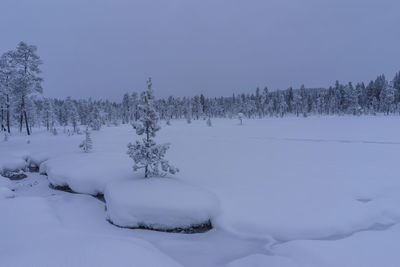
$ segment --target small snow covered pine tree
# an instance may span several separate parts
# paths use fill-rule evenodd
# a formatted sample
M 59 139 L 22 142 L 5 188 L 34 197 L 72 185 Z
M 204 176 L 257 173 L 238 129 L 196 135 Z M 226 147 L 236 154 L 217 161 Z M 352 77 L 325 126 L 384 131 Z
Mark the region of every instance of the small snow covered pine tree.
M 154 94 L 153 94 L 151 78 L 149 78 L 147 82 L 147 90 L 141 93 L 141 102 L 138 106 L 139 120 L 132 125 L 135 130 L 137 135 L 146 135 L 141 141 L 137 141 L 133 144 L 129 142 L 128 147 L 128 155 L 133 159 L 134 163 L 133 169 L 136 171 L 141 168 L 145 168 L 145 177 L 159 176 L 163 176 L 169 173 L 174 174 L 179 171 L 178 169 L 169 164 L 169 162 L 163 158 L 170 145 L 168 144 L 156 144 L 153 139 L 156 135 L 156 132 L 160 130 L 159 122 L 159 115 L 154 106 Z
M 86 153 L 87 153 L 91 150 L 92 150 L 93 145 L 92 141 L 88 127 L 87 127 L 85 131 L 85 140 L 80 144 L 80 148 Z

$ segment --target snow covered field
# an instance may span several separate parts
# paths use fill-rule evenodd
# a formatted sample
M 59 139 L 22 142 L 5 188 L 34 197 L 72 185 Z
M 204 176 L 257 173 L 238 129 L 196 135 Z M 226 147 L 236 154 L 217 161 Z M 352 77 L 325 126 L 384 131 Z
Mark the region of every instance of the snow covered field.
M 212 201 L 198 201 L 197 197 L 185 199 L 184 212 L 191 203 L 205 203 L 214 228 L 207 232 L 190 235 L 118 228 L 108 222 L 104 203 L 90 195 L 102 194 L 117 184 L 142 179 L 143 173 L 132 171 L 133 161 L 126 155 L 127 143 L 138 138 L 130 126 L 106 127 L 92 134 L 94 150 L 89 153 L 82 153 L 78 146 L 84 136 L 61 134 L 54 136 L 37 128 L 31 137 L 11 136 L 7 142 L 0 141 L 0 166 L 3 170 L 23 168 L 26 160 L 40 166 L 48 176 L 30 173 L 26 179 L 14 182 L 0 176 L 0 266 L 251 266 L 400 266 L 397 242 L 400 238 L 400 167 L 398 160 L 400 153 L 400 117 L 366 117 L 334 117 L 280 118 L 245 120 L 241 127 L 236 120 L 212 120 L 212 127 L 207 127 L 206 121 L 172 121 L 171 127 L 164 124 L 156 140 L 172 143 L 166 157 L 181 170 L 174 178 L 211 197 Z M 166 195 L 160 185 L 153 191 L 144 185 L 143 204 Z M 74 191 L 83 194 L 74 194 L 53 190 L 48 187 L 49 182 L 61 186 L 67 185 Z M 136 209 L 135 202 L 130 208 Z

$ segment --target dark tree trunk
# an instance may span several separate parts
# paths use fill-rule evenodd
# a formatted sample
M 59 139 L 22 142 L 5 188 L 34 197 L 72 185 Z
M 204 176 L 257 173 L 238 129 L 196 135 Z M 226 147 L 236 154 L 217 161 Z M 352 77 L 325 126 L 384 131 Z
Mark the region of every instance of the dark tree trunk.
M 24 109 L 24 113 L 23 111 L 25 119 L 25 123 L 27 134 L 28 135 L 30 135 L 30 130 L 28 122 L 27 114 L 25 110 Z
M 1 113 L 1 130 L 4 131 L 5 131 L 4 120 L 4 108 L 2 108 Z
M 23 118 L 23 113 L 21 110 L 19 125 L 20 123 L 19 132 L 22 132 L 22 128 Z
M 25 116 L 25 123 L 27 134 L 28 135 L 30 135 L 30 131 L 28 121 L 27 114 L 25 110 L 25 100 L 23 95 L 21 101 L 21 106 L 20 123 L 20 132 L 22 132 L 22 130 L 24 118 Z
M 7 129 L 9 134 L 10 134 L 10 108 L 9 101 L 9 97 L 7 94 L 6 98 L 7 103 L 6 118 Z
M 22 132 L 23 118 L 24 105 L 24 97 L 23 95 L 21 99 L 21 103 L 20 110 L 21 108 L 20 115 L 19 127 L 20 125 L 19 130 L 21 132 Z

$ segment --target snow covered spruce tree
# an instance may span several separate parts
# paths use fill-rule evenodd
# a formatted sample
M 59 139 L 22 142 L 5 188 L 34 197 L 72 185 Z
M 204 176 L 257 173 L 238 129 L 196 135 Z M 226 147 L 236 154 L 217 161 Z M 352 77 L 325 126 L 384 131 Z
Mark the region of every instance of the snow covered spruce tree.
M 90 134 L 88 127 L 87 127 L 85 131 L 85 138 L 82 143 L 81 143 L 79 147 L 86 153 L 88 153 L 91 149 L 92 151 L 93 145 L 92 140 Z
M 141 93 L 141 101 L 138 106 L 139 120 L 131 125 L 136 130 L 136 134 L 140 136 L 142 135 L 146 136 L 141 141 L 137 141 L 134 143 L 128 143 L 128 155 L 133 159 L 134 163 L 133 169 L 136 171 L 143 168 L 145 171 L 145 177 L 160 176 L 166 175 L 167 173 L 174 174 L 179 171 L 178 169 L 171 165 L 170 165 L 168 161 L 164 159 L 166 152 L 169 148 L 170 144 L 158 144 L 152 139 L 156 136 L 156 132 L 160 130 L 159 119 L 159 115 L 154 106 L 154 94 L 152 88 L 152 82 L 150 77 L 147 82 L 147 90 Z

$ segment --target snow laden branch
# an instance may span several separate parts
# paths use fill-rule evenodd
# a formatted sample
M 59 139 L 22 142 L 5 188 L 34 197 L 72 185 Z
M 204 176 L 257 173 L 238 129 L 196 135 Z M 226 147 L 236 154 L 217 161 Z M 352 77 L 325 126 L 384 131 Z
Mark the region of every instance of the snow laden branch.
M 164 176 L 169 173 L 174 174 L 179 171 L 176 167 L 170 165 L 168 161 L 164 159 L 166 152 L 169 148 L 171 144 L 158 144 L 152 139 L 156 136 L 156 132 L 160 130 L 159 119 L 159 115 L 154 106 L 154 94 L 152 88 L 152 82 L 150 77 L 147 82 L 147 90 L 141 93 L 140 103 L 138 106 L 138 114 L 139 120 L 131 125 L 135 130 L 137 135 L 142 136 L 142 135 L 146 136 L 139 141 L 128 144 L 128 155 L 133 159 L 134 163 L 133 170 L 145 169 L 145 177 Z

